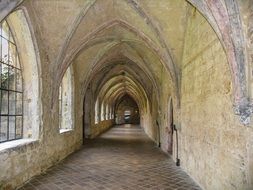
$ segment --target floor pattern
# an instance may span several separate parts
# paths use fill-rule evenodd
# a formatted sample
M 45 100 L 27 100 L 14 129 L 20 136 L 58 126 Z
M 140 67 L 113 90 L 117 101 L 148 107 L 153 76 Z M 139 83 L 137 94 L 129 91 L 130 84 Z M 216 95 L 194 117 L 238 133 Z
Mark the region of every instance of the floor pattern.
M 146 189 L 155 190 L 201 190 L 188 175 L 175 165 L 174 161 L 161 151 L 155 145 L 145 134 L 139 126 L 126 125 L 116 126 L 96 139 L 87 141 L 81 150 L 71 155 L 60 163 L 50 169 L 45 173 L 35 177 L 19 190 L 31 190 L 35 189 L 42 190 L 142 190 Z

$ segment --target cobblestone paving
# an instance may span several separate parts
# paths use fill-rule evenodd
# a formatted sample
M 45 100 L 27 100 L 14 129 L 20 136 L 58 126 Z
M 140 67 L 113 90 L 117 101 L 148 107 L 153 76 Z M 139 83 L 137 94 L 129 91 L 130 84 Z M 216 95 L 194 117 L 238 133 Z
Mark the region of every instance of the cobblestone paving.
M 158 149 L 155 145 L 144 133 L 138 126 L 128 125 L 121 126 L 116 126 L 98 138 L 88 141 L 81 150 L 71 155 L 63 161 L 50 169 L 45 173 L 34 178 L 21 188 L 23 190 L 37 189 L 42 190 L 85 190 L 142 190 L 146 189 L 155 190 L 200 190 L 200 189 L 189 176 L 178 167 L 175 164 L 171 158 L 170 158 Z

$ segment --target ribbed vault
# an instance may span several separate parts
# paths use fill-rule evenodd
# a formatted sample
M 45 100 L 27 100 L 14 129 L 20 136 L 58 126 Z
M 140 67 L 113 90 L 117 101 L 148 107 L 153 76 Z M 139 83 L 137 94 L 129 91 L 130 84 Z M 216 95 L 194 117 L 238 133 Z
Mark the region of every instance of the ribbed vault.
M 118 43 L 125 42 L 130 43 L 134 46 L 140 44 L 158 57 L 159 62 L 163 65 L 171 79 L 174 93 L 179 104 L 181 72 L 180 68 L 182 60 L 186 18 L 188 9 L 195 8 L 204 16 L 216 33 L 226 53 L 233 81 L 234 99 L 236 114 L 241 115 L 241 121 L 246 125 L 249 120 L 249 116 L 252 112 L 252 107 L 249 102 L 249 91 L 247 85 L 246 73 L 247 69 L 246 65 L 247 59 L 246 46 L 243 33 L 239 7 L 237 1 L 227 0 L 210 1 L 186 0 L 171 1 L 161 0 L 159 2 L 134 0 L 124 0 L 120 1 L 114 0 L 103 1 L 99 0 L 85 1 L 62 1 L 60 4 L 49 1 L 13 0 L 8 4 L 2 2 L 0 5 L 5 10 L 1 12 L 0 18 L 3 18 L 17 7 L 21 8 L 28 13 L 34 28 L 41 31 L 37 36 L 38 40 L 42 40 L 41 46 L 49 50 L 47 53 L 48 60 L 55 63 L 51 65 L 52 72 L 57 72 L 53 80 L 58 82 L 52 86 L 53 102 L 56 98 L 59 84 L 69 64 L 73 62 L 79 54 L 83 53 L 92 46 L 100 46 L 103 50 L 106 45 L 109 49 Z M 56 33 L 58 35 L 53 39 L 45 37 Z M 57 27 L 53 27 L 57 19 Z M 51 14 L 44 14 L 46 10 Z M 139 48 L 134 48 L 135 52 Z
M 7 20 L 17 43 L 17 51 L 20 56 L 20 64 L 24 74 L 23 81 L 26 86 L 21 103 L 29 108 L 24 107 L 23 129 L 29 138 L 37 137 L 31 144 L 20 147 L 25 154 L 17 154 L 16 148 L 9 152 L 13 156 L 3 160 L 4 169 L 0 181 L 15 183 L 15 187 L 62 159 L 85 143 L 86 138 L 94 138 L 115 124 L 119 108 L 126 107 L 120 103 L 130 101 L 141 125 L 149 137 L 187 171 L 206 189 L 252 189 L 253 183 L 253 165 L 252 132 L 250 128 L 243 128 L 243 125 L 253 125 L 250 121 L 253 111 L 252 48 L 253 44 L 252 35 L 252 0 L 52 0 L 0 0 L 0 21 Z M 16 12 L 18 22 L 9 22 L 11 15 Z M 35 72 L 32 65 L 36 62 L 40 72 Z M 65 77 L 69 78 L 67 87 L 60 86 L 65 82 Z M 36 87 L 35 93 L 32 87 L 39 79 L 39 83 Z M 35 121 L 35 125 L 30 128 L 30 119 Z M 12 102 L 16 101 L 17 97 L 12 96 Z M 66 123 L 66 128 L 62 128 L 61 123 Z M 9 102 L 9 91 L 5 101 Z M 67 75 L 69 67 L 73 70 Z M 10 49 L 1 47 L 2 51 Z M 239 122 L 236 115 L 241 116 Z M 32 154 L 34 162 L 30 162 Z M 1 102 L 5 100 L 2 94 Z M 30 65 L 30 58 L 34 59 Z M 62 118 L 69 118 L 66 122 Z M 37 80 L 28 80 L 32 77 Z M 218 166 L 218 171 L 213 171 Z M 8 67 L 8 79 L 10 70 Z M 22 22 L 26 23 L 24 28 Z M 34 50 L 34 55 L 30 55 Z M 29 97 L 24 96 L 28 93 Z

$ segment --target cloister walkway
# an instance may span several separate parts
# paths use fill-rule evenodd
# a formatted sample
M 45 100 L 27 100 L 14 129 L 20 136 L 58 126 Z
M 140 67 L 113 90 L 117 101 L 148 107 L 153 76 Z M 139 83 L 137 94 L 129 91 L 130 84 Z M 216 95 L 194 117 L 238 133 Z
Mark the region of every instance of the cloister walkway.
M 87 141 L 81 150 L 71 155 L 64 160 L 62 162 L 51 168 L 45 173 L 34 178 L 23 187 L 20 189 L 25 189 L 56 190 L 60 189 L 73 190 L 85 190 L 101 190 L 103 189 L 114 190 L 128 189 L 135 190 L 149 189 L 154 190 L 158 189 L 179 190 L 198 190 L 200 189 L 189 176 L 178 167 L 175 164 L 171 158 L 165 154 L 150 140 L 139 126 L 129 125 L 123 125 L 114 127 L 96 139 Z

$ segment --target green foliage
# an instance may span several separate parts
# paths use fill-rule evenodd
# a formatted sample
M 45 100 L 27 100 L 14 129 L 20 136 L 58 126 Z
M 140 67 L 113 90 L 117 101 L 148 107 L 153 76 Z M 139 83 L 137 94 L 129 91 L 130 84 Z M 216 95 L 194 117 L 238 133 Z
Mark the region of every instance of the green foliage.
M 1 88 L 8 89 L 8 83 L 9 81 L 13 81 L 15 79 L 14 76 L 15 78 L 15 73 L 12 69 L 8 69 L 8 67 L 3 67 L 3 64 L 0 65 L 2 65 L 1 78 Z

